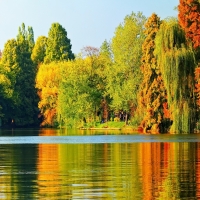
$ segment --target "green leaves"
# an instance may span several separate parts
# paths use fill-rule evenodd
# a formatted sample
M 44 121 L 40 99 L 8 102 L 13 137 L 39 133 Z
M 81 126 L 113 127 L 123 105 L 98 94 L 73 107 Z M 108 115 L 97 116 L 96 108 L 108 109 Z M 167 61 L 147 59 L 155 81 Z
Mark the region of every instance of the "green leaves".
M 162 24 L 158 33 L 156 37 L 156 48 L 155 52 L 157 57 L 159 67 L 161 71 L 165 86 L 167 90 L 167 96 L 170 109 L 172 116 L 173 124 L 171 128 L 171 132 L 180 133 L 189 133 L 193 131 L 195 124 L 194 118 L 196 110 L 192 109 L 196 107 L 195 103 L 194 90 L 194 74 L 195 64 L 194 53 L 191 48 L 187 45 L 184 33 L 177 21 L 178 20 L 170 19 Z M 191 111 L 188 109 L 191 108 Z
M 107 78 L 107 89 L 109 94 L 112 99 L 112 103 L 113 107 L 120 109 L 124 109 L 126 110 L 130 107 L 128 105 L 131 100 L 136 106 L 137 102 L 137 94 L 139 86 L 141 82 L 142 74 L 140 69 L 141 61 L 142 44 L 144 40 L 144 34 L 143 32 L 146 19 L 141 13 L 131 13 L 131 15 L 125 17 L 124 22 L 117 27 L 115 32 L 115 36 L 112 38 L 111 47 L 113 54 L 114 64 L 108 69 Z
M 40 38 L 39 36 L 34 47 L 32 51 L 31 58 L 34 63 L 34 64 L 39 65 L 39 64 L 44 62 L 44 59 L 46 55 L 47 39 L 48 38 L 44 36 L 40 36 Z
M 66 61 L 69 59 L 74 59 L 74 55 L 71 50 L 71 46 L 70 39 L 67 38 L 67 33 L 65 29 L 58 23 L 53 23 L 49 31 L 48 36 L 47 42 L 46 55 L 44 60 L 46 64 L 47 63 L 54 61 Z

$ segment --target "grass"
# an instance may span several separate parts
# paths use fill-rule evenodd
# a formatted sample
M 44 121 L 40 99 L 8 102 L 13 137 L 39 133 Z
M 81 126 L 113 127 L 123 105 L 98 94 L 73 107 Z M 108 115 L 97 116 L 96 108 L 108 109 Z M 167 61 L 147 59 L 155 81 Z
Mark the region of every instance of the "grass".
M 124 122 L 120 122 L 112 121 L 108 121 L 110 122 L 102 123 L 99 122 L 87 124 L 82 128 L 90 129 L 88 128 L 98 128 L 96 129 L 100 128 L 98 129 L 102 128 L 115 129 L 133 128 L 135 127 L 129 125 L 128 126 L 124 124 L 126 123 Z

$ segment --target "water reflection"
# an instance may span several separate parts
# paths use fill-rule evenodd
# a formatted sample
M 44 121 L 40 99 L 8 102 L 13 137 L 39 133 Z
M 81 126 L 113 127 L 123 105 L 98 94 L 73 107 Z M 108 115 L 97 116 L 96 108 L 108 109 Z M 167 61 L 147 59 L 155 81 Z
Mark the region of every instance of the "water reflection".
M 140 200 L 163 199 L 196 199 L 200 198 L 200 143 L 178 142 L 180 143 L 155 143 L 114 143 L 92 144 L 1 144 L 0 149 L 0 199 L 136 199 Z

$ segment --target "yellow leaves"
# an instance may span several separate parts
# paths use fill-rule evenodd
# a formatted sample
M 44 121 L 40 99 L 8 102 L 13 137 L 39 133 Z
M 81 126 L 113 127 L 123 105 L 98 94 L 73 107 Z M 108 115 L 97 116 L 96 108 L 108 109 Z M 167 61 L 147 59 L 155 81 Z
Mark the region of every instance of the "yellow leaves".
M 44 116 L 44 123 L 49 124 L 47 125 L 52 125 L 54 119 L 56 114 L 57 104 L 58 94 L 58 90 L 60 78 L 60 65 L 62 65 L 62 63 L 52 63 L 48 64 L 43 64 L 39 66 L 38 72 L 36 78 L 36 87 L 39 91 L 39 95 L 40 99 L 38 106 L 40 108 L 41 112 Z

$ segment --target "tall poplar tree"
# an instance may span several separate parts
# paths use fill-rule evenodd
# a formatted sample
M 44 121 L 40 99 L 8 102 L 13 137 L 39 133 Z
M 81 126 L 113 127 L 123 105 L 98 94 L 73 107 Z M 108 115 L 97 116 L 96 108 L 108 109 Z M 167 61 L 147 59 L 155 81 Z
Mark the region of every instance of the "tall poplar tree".
M 171 18 L 163 22 L 157 34 L 156 39 L 156 47 L 155 51 L 157 58 L 159 67 L 161 71 L 163 79 L 167 92 L 167 99 L 169 104 L 169 108 L 171 112 L 171 119 L 173 123 L 171 127 L 170 132 L 175 133 L 190 133 L 194 131 L 196 120 L 196 104 L 194 92 L 194 76 L 195 62 L 193 50 L 191 48 L 187 43 L 184 32 L 181 28 L 176 19 Z
M 13 119 L 15 123 L 16 126 L 21 126 L 36 125 L 37 121 L 38 108 L 37 107 L 38 100 L 36 92 L 35 85 L 36 68 L 31 59 L 31 53 L 34 43 L 33 35 L 33 31 L 31 27 L 28 28 L 28 31 L 26 31 L 24 22 L 20 28 L 19 26 L 19 31 L 17 37 L 18 58 L 17 63 L 19 67 L 19 72 L 17 76 L 16 77 L 15 90 L 17 94 L 18 100 L 16 103 L 15 107 L 13 109 L 14 114 Z
M 71 48 L 72 46 L 70 40 L 67 36 L 67 33 L 65 29 L 58 23 L 53 23 L 48 33 L 47 46 L 46 50 L 45 63 L 48 63 L 54 61 L 61 61 L 74 59 L 74 55 L 72 52 Z

